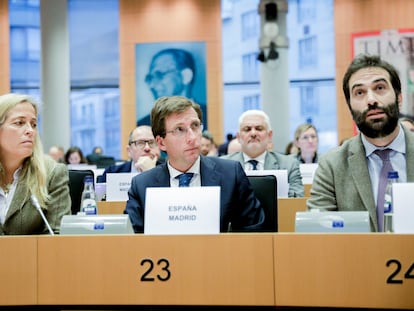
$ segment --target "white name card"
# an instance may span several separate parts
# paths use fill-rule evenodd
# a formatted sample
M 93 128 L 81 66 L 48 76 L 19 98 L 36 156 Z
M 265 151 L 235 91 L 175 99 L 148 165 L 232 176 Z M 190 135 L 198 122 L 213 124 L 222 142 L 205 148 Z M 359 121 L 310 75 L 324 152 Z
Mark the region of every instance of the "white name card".
M 220 231 L 220 187 L 167 187 L 163 188 L 146 188 L 146 199 L 144 223 L 144 234 L 158 235 L 165 234 L 218 234 Z
M 276 177 L 277 181 L 277 194 L 278 198 L 287 198 L 288 196 L 289 186 L 288 181 L 287 170 L 249 170 L 245 172 L 247 176 L 255 176 L 272 175 Z
M 300 166 L 300 170 L 303 184 L 312 184 L 315 172 L 318 166 L 318 163 L 306 163 L 308 164 L 301 163 Z
M 138 173 L 108 173 L 106 176 L 106 201 L 128 201 L 128 191 L 130 187 L 132 178 Z
M 394 233 L 414 233 L 414 207 L 413 203 L 414 183 L 397 183 L 393 185 L 393 206 L 394 212 L 393 219 Z

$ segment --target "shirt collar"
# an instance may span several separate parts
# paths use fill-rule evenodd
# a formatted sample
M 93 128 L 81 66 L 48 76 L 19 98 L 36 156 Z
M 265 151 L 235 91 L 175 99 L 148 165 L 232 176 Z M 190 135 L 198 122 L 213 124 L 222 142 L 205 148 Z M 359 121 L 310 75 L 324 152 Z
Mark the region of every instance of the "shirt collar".
M 169 161 L 167 163 L 168 168 L 170 175 L 171 178 L 173 179 L 182 174 L 183 173 L 189 173 L 200 174 L 200 155 L 194 163 L 192 167 L 185 172 L 183 172 L 179 171 L 172 167 Z
M 403 129 L 401 125 L 399 125 L 400 130 L 396 138 L 388 145 L 382 148 L 379 148 L 368 141 L 365 136 L 361 134 L 361 136 L 362 142 L 365 148 L 366 156 L 367 157 L 369 157 L 375 150 L 380 149 L 384 149 L 388 148 L 400 153 L 405 154 L 406 150 L 405 138 L 405 134 Z
M 262 154 L 254 158 L 249 157 L 246 153 L 243 153 L 244 163 L 246 163 L 250 160 L 256 160 L 264 166 L 265 159 L 267 152 L 268 151 L 264 151 Z

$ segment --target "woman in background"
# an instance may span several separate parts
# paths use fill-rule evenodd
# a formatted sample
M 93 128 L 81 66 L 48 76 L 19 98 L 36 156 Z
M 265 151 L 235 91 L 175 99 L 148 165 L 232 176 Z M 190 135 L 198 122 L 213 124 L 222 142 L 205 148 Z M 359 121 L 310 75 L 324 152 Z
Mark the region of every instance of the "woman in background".
M 65 163 L 68 164 L 86 164 L 87 162 L 86 158 L 84 156 L 82 151 L 79 147 L 75 146 L 71 146 L 67 151 L 65 155 Z
M 318 157 L 317 153 L 318 147 L 318 135 L 315 126 L 309 123 L 305 123 L 298 126 L 295 132 L 295 145 L 298 147 L 299 151 L 297 155 L 297 159 L 302 163 L 318 163 Z
M 25 95 L 13 94 L 0 95 L 0 235 L 12 235 L 45 234 L 49 232 L 39 212 L 32 202 L 31 197 L 36 197 L 51 228 L 55 233 L 59 232 L 62 216 L 70 213 L 71 202 L 68 183 L 69 179 L 66 165 L 58 163 L 48 156 L 44 155 L 43 148 L 37 130 L 37 106 L 31 98 Z

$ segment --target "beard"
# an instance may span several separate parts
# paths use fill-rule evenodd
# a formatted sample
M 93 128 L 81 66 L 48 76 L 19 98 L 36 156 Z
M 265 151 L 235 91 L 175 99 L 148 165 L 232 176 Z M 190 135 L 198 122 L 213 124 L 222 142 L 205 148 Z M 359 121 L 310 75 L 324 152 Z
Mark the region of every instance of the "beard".
M 362 112 L 359 112 L 351 109 L 352 116 L 360 132 L 370 138 L 380 138 L 385 137 L 390 134 L 394 131 L 398 124 L 399 116 L 399 110 L 397 98 L 394 103 L 390 105 L 382 107 L 379 107 L 377 103 L 373 105 L 368 107 L 368 109 Z M 374 109 L 378 109 L 383 111 L 386 115 L 383 119 L 368 120 L 366 118 L 369 111 Z

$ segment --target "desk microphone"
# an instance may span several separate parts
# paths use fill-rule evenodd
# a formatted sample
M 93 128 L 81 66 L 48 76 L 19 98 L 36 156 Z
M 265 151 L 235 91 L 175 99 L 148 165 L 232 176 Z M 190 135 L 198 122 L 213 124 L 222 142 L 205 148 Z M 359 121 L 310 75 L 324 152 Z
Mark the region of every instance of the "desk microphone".
M 36 208 L 40 214 L 43 220 L 47 227 L 50 234 L 50 235 L 54 235 L 54 233 L 42 210 L 38 200 L 36 196 L 33 193 L 30 198 L 31 198 L 31 201 Z

